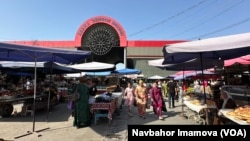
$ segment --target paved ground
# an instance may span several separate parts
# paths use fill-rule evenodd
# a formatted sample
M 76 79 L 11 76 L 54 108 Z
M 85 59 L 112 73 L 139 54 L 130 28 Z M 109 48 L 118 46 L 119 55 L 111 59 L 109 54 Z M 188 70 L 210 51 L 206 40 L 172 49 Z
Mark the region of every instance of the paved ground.
M 133 112 L 134 113 L 133 117 L 128 117 L 127 112 L 127 108 L 125 107 L 122 108 L 119 115 L 115 112 L 114 117 L 110 125 L 107 118 L 103 118 L 98 121 L 96 125 L 91 125 L 90 127 L 82 128 L 78 129 L 72 126 L 73 119 L 70 114 L 70 111 L 66 107 L 66 103 L 61 103 L 55 106 L 48 115 L 48 119 L 46 110 L 37 112 L 36 113 L 35 123 L 32 116 L 25 116 L 19 115 L 8 118 L 0 118 L 0 137 L 6 140 L 29 141 L 29 140 L 36 141 L 78 141 L 82 140 L 87 141 L 127 141 L 127 125 L 132 124 L 155 125 L 189 125 L 197 124 L 193 121 L 180 116 L 181 112 L 181 107 L 179 102 L 174 109 L 168 109 L 168 112 L 164 113 L 164 120 L 158 120 L 152 112 L 152 108 L 147 110 L 146 120 L 141 118 L 137 115 L 136 107 L 134 107 Z M 19 136 L 24 135 L 28 132 L 26 131 L 31 131 L 31 135 L 24 136 L 16 139 L 14 138 Z M 47 129 L 37 133 L 32 131 L 33 127 L 35 127 L 35 131 Z M 20 110 L 20 105 L 17 105 L 15 109 Z

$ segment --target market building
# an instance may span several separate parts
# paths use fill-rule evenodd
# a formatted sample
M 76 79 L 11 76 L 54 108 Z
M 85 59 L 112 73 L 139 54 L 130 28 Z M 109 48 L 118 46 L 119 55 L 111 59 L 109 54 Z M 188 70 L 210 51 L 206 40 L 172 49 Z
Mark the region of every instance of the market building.
M 95 61 L 114 64 L 123 63 L 125 67 L 130 68 L 134 68 L 142 70 L 142 74 L 146 77 L 152 76 L 156 74 L 162 76 L 166 76 L 173 73 L 172 71 L 168 71 L 159 69 L 155 67 L 149 66 L 147 62 L 149 60 L 163 58 L 162 47 L 167 44 L 171 44 L 180 42 L 184 42 L 184 40 L 128 40 L 125 30 L 119 22 L 112 18 L 107 16 L 95 16 L 97 17 L 92 17 L 83 22 L 77 30 L 75 35 L 75 39 L 66 41 L 67 40 L 57 41 L 44 41 L 39 40 L 27 41 L 8 41 L 8 42 L 20 44 L 30 45 L 43 46 L 55 48 L 63 48 L 83 50 L 89 50 L 92 52 L 92 56 L 84 61 L 86 62 Z

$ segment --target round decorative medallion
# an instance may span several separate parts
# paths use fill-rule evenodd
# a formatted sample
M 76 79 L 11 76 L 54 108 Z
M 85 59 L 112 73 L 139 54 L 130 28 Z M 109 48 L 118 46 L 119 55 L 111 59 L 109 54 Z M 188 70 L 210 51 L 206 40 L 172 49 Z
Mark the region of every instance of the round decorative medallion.
M 97 55 L 104 55 L 108 53 L 112 48 L 113 47 L 118 47 L 120 42 L 119 37 L 116 31 L 110 26 L 106 24 L 100 23 L 92 26 L 84 33 L 82 41 L 82 46 L 85 47 L 89 47 L 92 52 L 93 53 Z

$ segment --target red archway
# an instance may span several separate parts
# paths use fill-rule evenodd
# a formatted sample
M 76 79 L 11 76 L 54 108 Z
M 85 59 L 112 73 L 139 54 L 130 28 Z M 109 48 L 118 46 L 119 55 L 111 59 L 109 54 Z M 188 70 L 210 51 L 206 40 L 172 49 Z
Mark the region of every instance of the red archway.
M 75 37 L 75 46 L 77 47 L 81 46 L 81 41 L 86 30 L 91 26 L 98 23 L 104 23 L 109 25 L 114 28 L 117 32 L 119 36 L 120 42 L 120 46 L 124 47 L 127 46 L 127 40 L 126 33 L 124 29 L 121 25 L 120 23 L 119 23 L 115 20 L 109 17 L 105 16 L 97 16 L 89 19 L 82 24 L 77 31 Z

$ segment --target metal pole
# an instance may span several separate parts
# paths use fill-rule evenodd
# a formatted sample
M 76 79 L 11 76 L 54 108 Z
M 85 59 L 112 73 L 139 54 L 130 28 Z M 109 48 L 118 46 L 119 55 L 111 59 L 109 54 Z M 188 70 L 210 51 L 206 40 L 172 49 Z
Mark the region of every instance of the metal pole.
M 37 81 L 36 83 L 37 79 L 36 76 L 37 78 L 37 68 L 36 64 L 37 66 L 36 61 L 36 57 L 35 59 L 35 63 L 34 74 L 35 72 L 34 81 L 34 93 L 33 108 L 33 130 L 31 131 L 35 132 L 35 114 L 36 100 L 36 85 Z

